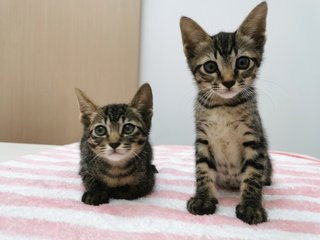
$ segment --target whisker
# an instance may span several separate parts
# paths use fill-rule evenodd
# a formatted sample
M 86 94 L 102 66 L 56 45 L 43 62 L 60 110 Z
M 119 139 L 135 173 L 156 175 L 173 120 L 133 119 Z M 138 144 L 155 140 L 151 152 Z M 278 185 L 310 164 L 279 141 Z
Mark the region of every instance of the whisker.
M 137 159 L 142 160 L 142 156 L 141 158 L 136 151 L 133 151 L 133 153 L 134 157 L 139 158 Z

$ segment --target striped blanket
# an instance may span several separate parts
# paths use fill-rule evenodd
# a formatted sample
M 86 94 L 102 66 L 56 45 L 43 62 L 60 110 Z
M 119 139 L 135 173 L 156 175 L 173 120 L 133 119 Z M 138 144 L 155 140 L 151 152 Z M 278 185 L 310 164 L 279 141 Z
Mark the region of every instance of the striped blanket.
M 91 206 L 83 204 L 80 200 L 83 189 L 78 173 L 79 153 L 78 144 L 72 144 L 36 154 L 24 156 L 16 160 L 0 163 L 0 239 L 55 239 L 59 240 L 80 239 L 145 239 L 152 240 L 177 239 L 181 240 L 212 239 L 304 239 L 320 239 L 320 161 L 311 157 L 281 152 L 271 152 L 274 168 L 273 186 L 264 188 L 264 204 L 269 216 L 268 222 L 254 226 L 249 226 L 235 217 L 235 207 L 238 201 L 238 192 L 219 191 L 219 203 L 216 214 L 204 216 L 195 216 L 188 213 L 186 209 L 186 202 L 194 192 L 194 152 L 192 146 L 154 146 L 155 157 L 154 162 L 159 171 L 154 192 L 147 197 L 132 201 L 122 200 L 111 200 L 109 204 L 98 206 Z

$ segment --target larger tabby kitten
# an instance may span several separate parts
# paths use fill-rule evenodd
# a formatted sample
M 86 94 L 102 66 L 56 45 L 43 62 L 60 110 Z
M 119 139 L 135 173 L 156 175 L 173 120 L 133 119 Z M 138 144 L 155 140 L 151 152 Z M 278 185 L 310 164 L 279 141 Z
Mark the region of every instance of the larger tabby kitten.
M 144 84 L 140 88 L 129 105 L 125 104 L 114 104 L 100 107 L 94 103 L 80 90 L 76 89 L 81 115 L 81 121 L 84 126 L 84 131 L 80 147 L 81 153 L 80 172 L 85 190 L 81 200 L 85 203 L 92 205 L 97 205 L 109 202 L 109 198 L 126 199 L 134 199 L 144 196 L 152 191 L 155 182 L 154 175 L 156 171 L 155 166 L 151 164 L 152 158 L 152 149 L 148 140 L 151 124 L 153 102 L 151 89 L 148 84 Z
M 264 185 L 270 185 L 272 168 L 267 149 L 267 144 L 257 106 L 254 82 L 261 63 L 265 41 L 266 18 L 267 12 L 267 4 L 263 2 L 254 8 L 237 30 L 232 33 L 221 32 L 213 36 L 209 36 L 199 25 L 190 18 L 182 17 L 180 23 L 185 54 L 187 58 L 188 64 L 197 84 L 198 92 L 195 109 L 196 127 L 196 194 L 188 201 L 187 206 L 188 211 L 193 214 L 211 214 L 215 212 L 218 203 L 216 185 L 224 188 L 235 189 L 240 189 L 240 202 L 236 208 L 236 216 L 245 222 L 251 224 L 261 223 L 267 220 L 266 212 L 262 205 L 262 189 Z

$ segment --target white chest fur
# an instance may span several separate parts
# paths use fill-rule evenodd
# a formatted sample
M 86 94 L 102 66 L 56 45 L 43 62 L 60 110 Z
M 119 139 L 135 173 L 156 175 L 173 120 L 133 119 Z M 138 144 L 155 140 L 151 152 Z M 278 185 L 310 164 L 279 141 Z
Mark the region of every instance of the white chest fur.
M 246 127 L 241 120 L 241 111 L 244 109 L 222 107 L 211 109 L 206 109 L 199 107 L 196 113 L 197 124 L 205 131 L 208 142 L 209 151 L 211 152 L 215 159 L 217 171 L 217 178 L 216 180 L 218 184 L 224 187 L 238 188 L 240 184 L 241 176 L 242 143 L 243 133 Z

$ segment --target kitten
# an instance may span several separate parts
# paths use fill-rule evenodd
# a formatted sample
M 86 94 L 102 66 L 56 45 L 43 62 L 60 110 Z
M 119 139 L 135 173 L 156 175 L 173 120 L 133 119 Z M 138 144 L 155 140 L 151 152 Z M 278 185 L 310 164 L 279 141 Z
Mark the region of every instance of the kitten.
M 232 33 L 221 32 L 213 36 L 209 36 L 199 25 L 190 18 L 182 17 L 180 21 L 180 25 L 185 53 L 190 69 L 194 76 L 198 89 L 198 94 L 195 107 L 196 129 L 196 140 L 195 144 L 196 156 L 196 194 L 188 201 L 187 206 L 188 211 L 193 214 L 211 214 L 215 212 L 218 203 L 216 185 L 224 188 L 235 189 L 240 189 L 240 202 L 236 208 L 236 216 L 245 222 L 251 224 L 255 224 L 267 221 L 267 214 L 262 205 L 262 185 L 270 185 L 272 169 L 266 139 L 257 107 L 256 95 L 254 86 L 254 82 L 259 68 L 261 64 L 265 40 L 267 4 L 263 2 L 255 7 L 240 26 L 236 32 Z
M 153 158 L 151 145 L 148 140 L 151 125 L 153 101 L 151 88 L 149 84 L 145 84 L 140 87 L 129 105 L 125 104 L 115 104 L 99 107 L 94 103 L 80 90 L 76 88 L 76 93 L 78 100 L 81 114 L 80 118 L 84 127 L 84 131 L 80 146 L 81 154 L 80 171 L 79 173 L 82 179 L 85 191 L 82 197 L 82 202 L 92 205 L 99 205 L 104 203 L 108 203 L 110 198 L 123 199 L 135 199 L 146 195 L 152 191 L 155 182 L 154 173 L 157 172 L 155 166 L 151 164 Z

